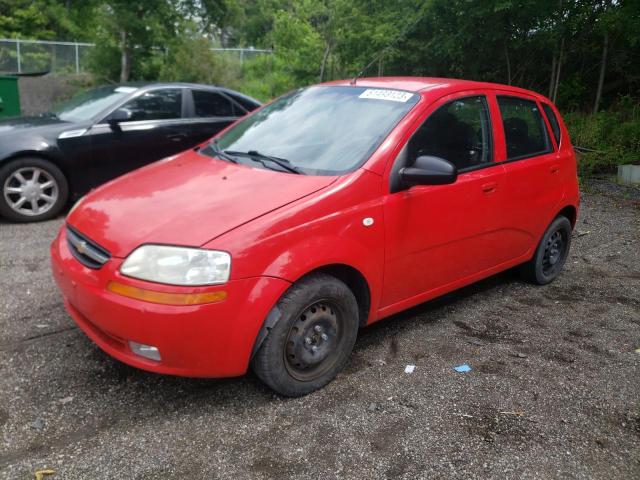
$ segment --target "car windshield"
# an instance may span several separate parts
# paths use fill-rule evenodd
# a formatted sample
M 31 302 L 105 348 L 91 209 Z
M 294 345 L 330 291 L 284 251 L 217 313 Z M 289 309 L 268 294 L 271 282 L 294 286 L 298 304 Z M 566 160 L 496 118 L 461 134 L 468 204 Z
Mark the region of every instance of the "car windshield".
M 102 111 L 108 108 L 116 102 L 136 90 L 134 87 L 118 86 L 105 86 L 80 93 L 69 100 L 57 106 L 52 113 L 62 120 L 72 122 L 82 122 L 90 120 Z
M 284 96 L 238 123 L 219 138 L 216 144 L 204 149 L 202 153 L 217 157 L 216 151 L 226 151 L 231 154 L 241 152 L 259 152 L 262 157 L 269 156 L 283 159 L 302 173 L 316 175 L 335 175 L 353 171 L 366 161 L 396 125 L 418 101 L 419 95 L 404 91 L 350 86 L 318 86 L 299 90 Z M 241 162 L 253 161 L 250 155 L 235 157 Z

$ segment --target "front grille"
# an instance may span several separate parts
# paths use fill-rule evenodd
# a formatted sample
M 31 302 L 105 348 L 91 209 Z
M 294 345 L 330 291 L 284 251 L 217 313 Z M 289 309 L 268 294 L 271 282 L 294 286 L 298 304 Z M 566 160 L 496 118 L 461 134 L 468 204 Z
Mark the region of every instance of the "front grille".
M 66 234 L 69 248 L 74 257 L 81 263 L 87 267 L 93 269 L 100 269 L 111 257 L 109 252 L 74 229 L 67 225 L 66 230 Z

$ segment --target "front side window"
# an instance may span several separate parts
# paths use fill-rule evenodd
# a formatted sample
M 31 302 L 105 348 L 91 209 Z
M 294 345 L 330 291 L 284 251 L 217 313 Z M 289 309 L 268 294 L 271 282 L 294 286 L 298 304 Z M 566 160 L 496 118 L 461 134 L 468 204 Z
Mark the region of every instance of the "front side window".
M 182 106 L 182 89 L 164 89 L 162 90 L 155 90 L 147 92 L 125 104 L 122 108 L 132 111 L 132 118 L 128 121 L 158 120 L 175 119 L 181 118 Z
M 316 175 L 339 175 L 356 169 L 366 161 L 399 122 L 419 100 L 419 95 L 401 90 L 379 89 L 356 86 L 317 86 L 299 90 L 278 99 L 269 105 L 238 122 L 218 139 L 217 147 L 228 152 L 254 152 L 286 160 L 302 173 Z M 236 155 L 237 161 L 259 167 L 261 163 L 253 161 L 245 155 Z M 217 156 L 212 146 L 201 150 L 204 155 Z
M 521 98 L 514 97 L 498 96 L 498 102 L 502 118 L 507 148 L 507 159 L 511 160 L 539 155 L 550 152 L 551 148 L 545 124 L 536 102 Z
M 459 171 L 491 163 L 492 159 L 491 123 L 486 100 L 484 96 L 472 96 L 454 100 L 444 105 L 431 114 L 415 133 L 409 142 L 408 158 L 411 163 L 418 157 L 427 155 L 439 157 L 454 163 Z
M 199 90 L 194 90 L 192 91 L 196 117 L 229 117 L 234 116 L 234 110 L 231 101 L 219 93 Z

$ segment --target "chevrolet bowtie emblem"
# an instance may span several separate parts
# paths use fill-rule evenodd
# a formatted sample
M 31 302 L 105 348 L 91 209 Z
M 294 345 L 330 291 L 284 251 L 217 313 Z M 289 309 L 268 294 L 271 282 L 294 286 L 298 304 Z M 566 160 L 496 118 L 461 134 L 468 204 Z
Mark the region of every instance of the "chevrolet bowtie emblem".
M 78 252 L 82 254 L 86 254 L 87 250 L 87 242 L 83 241 L 80 241 L 76 247 Z

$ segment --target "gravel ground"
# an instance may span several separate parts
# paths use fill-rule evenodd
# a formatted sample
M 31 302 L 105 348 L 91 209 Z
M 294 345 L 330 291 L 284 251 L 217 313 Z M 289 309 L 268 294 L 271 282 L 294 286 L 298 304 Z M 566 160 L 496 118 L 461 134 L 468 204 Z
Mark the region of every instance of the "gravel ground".
M 101 352 L 78 330 L 64 310 L 49 271 L 48 246 L 62 220 L 32 225 L 0 225 L 0 479 L 31 479 L 39 468 L 55 469 L 52 479 L 375 478 L 640 478 L 640 354 L 634 352 L 640 345 L 640 202 L 626 196 L 587 193 L 571 254 L 563 275 L 551 286 L 537 287 L 524 284 L 510 271 L 362 330 L 349 368 L 325 389 L 301 399 L 286 399 L 276 396 L 251 375 L 239 379 L 212 381 L 172 378 L 141 372 L 116 362 Z M 466 362 L 473 368 L 470 373 L 456 373 L 452 367 Z M 416 364 L 414 374 L 403 373 L 407 364 Z

